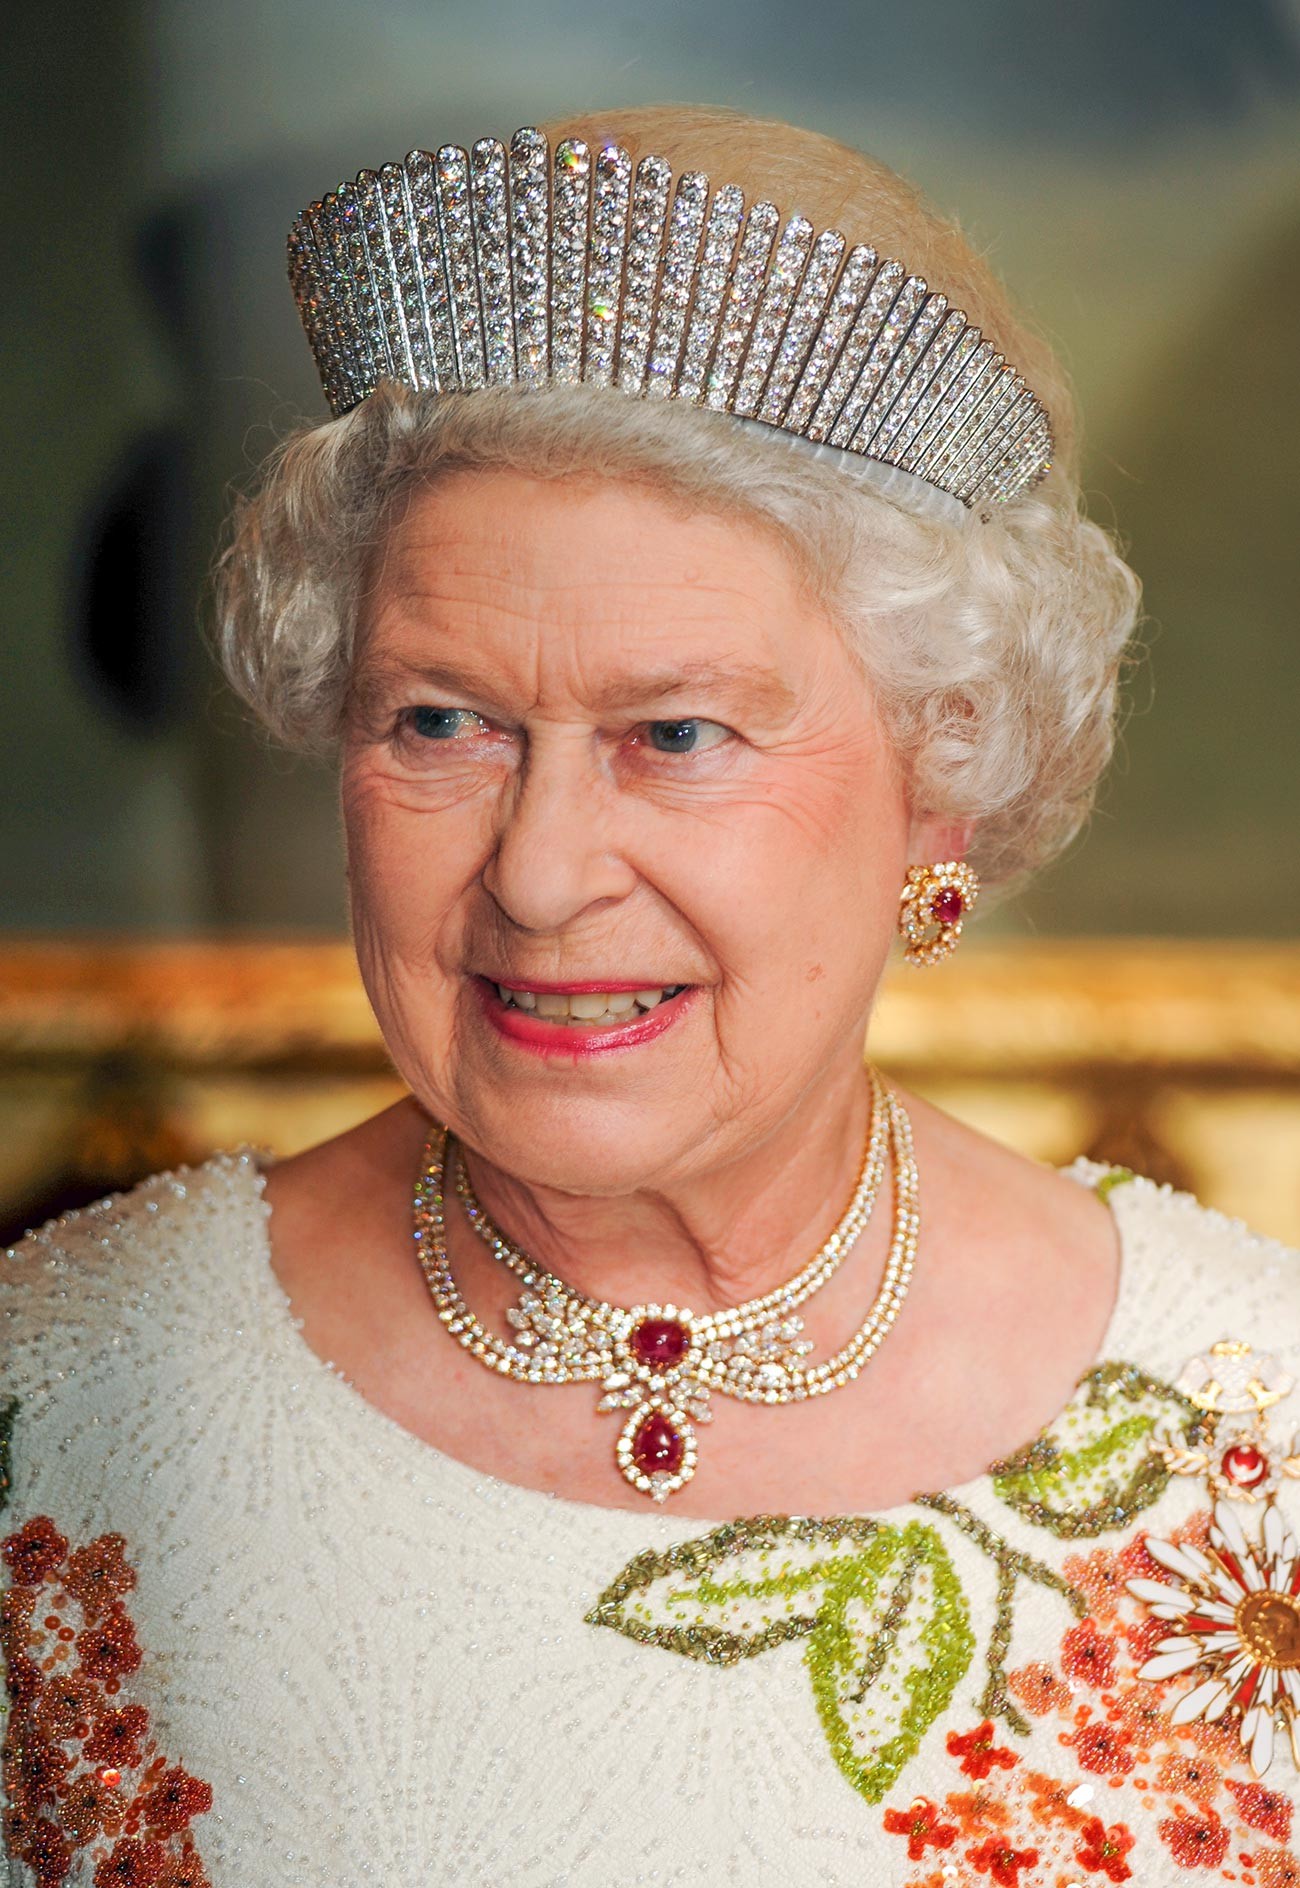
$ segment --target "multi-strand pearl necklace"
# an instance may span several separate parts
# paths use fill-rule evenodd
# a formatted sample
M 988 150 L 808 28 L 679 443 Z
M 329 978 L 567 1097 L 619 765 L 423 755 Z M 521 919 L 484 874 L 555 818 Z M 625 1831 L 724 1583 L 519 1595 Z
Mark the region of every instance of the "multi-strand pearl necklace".
M 579 1293 L 527 1255 L 496 1228 L 475 1196 L 448 1129 L 436 1126 L 426 1142 L 414 1203 L 415 1247 L 440 1320 L 466 1350 L 500 1374 L 528 1383 L 601 1382 L 600 1411 L 628 1411 L 616 1448 L 617 1465 L 629 1484 L 660 1502 L 693 1477 L 697 1458 L 696 1425 L 711 1421 L 710 1393 L 771 1405 L 807 1400 L 855 1380 L 892 1327 L 908 1289 L 918 1241 L 917 1176 L 908 1114 L 872 1070 L 871 1122 L 859 1177 L 845 1214 L 813 1259 L 787 1284 L 730 1310 L 699 1316 L 675 1305 L 643 1304 L 624 1309 Z M 841 1267 L 870 1218 L 892 1153 L 894 1230 L 881 1284 L 865 1320 L 841 1350 L 815 1366 L 802 1361 L 813 1348 L 795 1311 Z M 504 1339 L 487 1330 L 464 1302 L 453 1277 L 446 1244 L 446 1178 L 454 1158 L 456 1191 L 470 1223 L 498 1260 L 517 1276 L 525 1289 L 505 1315 L 514 1335 Z

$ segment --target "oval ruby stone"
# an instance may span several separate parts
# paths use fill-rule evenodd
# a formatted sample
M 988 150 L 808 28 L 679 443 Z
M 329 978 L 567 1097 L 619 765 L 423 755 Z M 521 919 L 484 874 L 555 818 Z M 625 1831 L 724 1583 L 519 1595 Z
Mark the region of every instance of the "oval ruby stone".
M 964 902 L 960 892 L 952 887 L 948 887 L 937 894 L 931 902 L 931 913 L 942 924 L 956 923 L 964 913 Z
M 636 1326 L 631 1334 L 630 1347 L 638 1362 L 651 1367 L 666 1368 L 680 1361 L 687 1352 L 689 1337 L 686 1327 L 675 1319 L 644 1319 Z
M 648 1476 L 658 1473 L 676 1474 L 684 1459 L 685 1445 L 683 1437 L 659 1411 L 651 1411 L 640 1424 L 634 1434 L 632 1442 L 632 1460 L 641 1473 Z
M 1221 1460 L 1221 1469 L 1225 1478 L 1237 1486 L 1251 1487 L 1266 1477 L 1268 1470 L 1268 1461 L 1259 1449 L 1250 1444 L 1237 1444 L 1227 1450 Z

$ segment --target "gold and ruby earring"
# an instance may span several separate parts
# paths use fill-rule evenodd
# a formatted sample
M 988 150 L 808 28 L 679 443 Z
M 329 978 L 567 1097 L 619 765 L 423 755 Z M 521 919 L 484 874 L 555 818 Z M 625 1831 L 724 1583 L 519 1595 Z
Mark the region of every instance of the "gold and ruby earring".
M 964 920 L 975 904 L 979 890 L 979 877 L 965 862 L 947 861 L 938 864 L 910 866 L 900 899 L 899 932 L 906 941 L 904 959 L 915 965 L 932 965 L 951 955 L 961 935 Z

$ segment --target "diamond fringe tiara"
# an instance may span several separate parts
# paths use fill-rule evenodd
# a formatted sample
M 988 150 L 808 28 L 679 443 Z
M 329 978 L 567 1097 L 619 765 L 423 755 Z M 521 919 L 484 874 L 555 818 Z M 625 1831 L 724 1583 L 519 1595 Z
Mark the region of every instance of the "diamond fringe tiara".
M 288 238 L 290 281 L 333 415 L 347 413 L 387 377 L 426 392 L 583 382 L 648 399 L 670 398 L 748 418 L 910 472 L 975 509 L 1008 501 L 1046 475 L 1054 448 L 1048 414 L 1019 374 L 966 317 L 899 262 L 793 213 L 784 222 L 776 205 L 690 171 L 674 178 L 665 158 L 647 153 L 634 168 L 626 150 L 564 138 L 551 150 L 541 131 L 525 126 L 509 142 L 480 138 L 469 152 L 453 144 L 360 174 L 302 212 Z

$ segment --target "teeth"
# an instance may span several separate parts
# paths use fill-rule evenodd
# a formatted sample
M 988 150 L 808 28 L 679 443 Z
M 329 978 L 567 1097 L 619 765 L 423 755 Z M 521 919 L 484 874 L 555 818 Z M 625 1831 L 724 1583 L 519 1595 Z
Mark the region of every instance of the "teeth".
M 679 993 L 685 986 L 663 986 L 635 991 L 564 993 L 546 993 L 512 989 L 498 984 L 496 990 L 503 1005 L 534 1013 L 548 1020 L 560 1022 L 609 1025 L 618 1023 L 638 1012 L 644 1013 L 654 1008 L 666 997 Z

